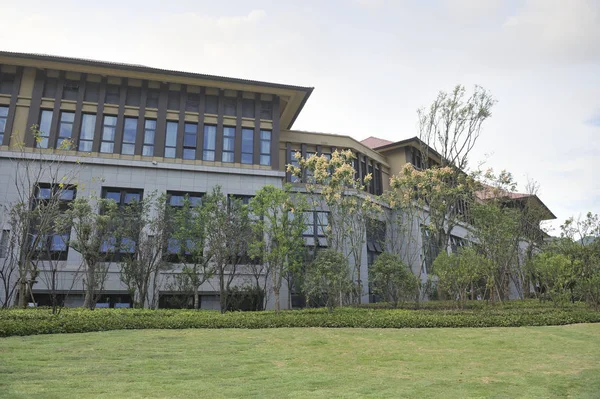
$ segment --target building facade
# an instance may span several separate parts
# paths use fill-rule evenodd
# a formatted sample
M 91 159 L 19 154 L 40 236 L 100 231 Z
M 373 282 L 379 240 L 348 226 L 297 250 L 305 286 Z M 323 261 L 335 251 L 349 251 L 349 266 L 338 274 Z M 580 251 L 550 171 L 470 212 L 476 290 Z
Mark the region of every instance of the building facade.
M 299 152 L 305 157 L 315 154 L 330 154 L 336 150 L 349 149 L 356 154 L 355 170 L 358 178 L 372 172 L 374 177 L 366 190 L 372 194 L 381 194 L 388 188 L 390 176 L 396 173 L 408 162 L 420 167 L 419 141 L 415 138 L 394 143 L 374 138 L 360 142 L 348 136 L 292 130 L 293 124 L 312 92 L 312 88 L 165 70 L 140 66 L 41 55 L 0 52 L 0 203 L 7 205 L 18 199 L 13 179 L 17 172 L 15 160 L 36 149 L 63 157 L 66 165 L 84 165 L 77 182 L 89 193 L 126 202 L 152 192 L 176 195 L 202 195 L 218 184 L 227 195 L 249 197 L 266 184 L 281 187 L 284 182 L 301 185 L 302 179 L 286 173 L 286 165 L 296 162 L 292 154 Z M 60 271 L 60 286 L 69 293 L 67 304 L 75 306 L 82 303 L 82 283 L 73 284 L 73 276 L 81 263 L 80 255 L 68 247 Z M 110 267 L 102 306 L 126 306 L 131 300 L 119 279 L 117 266 Z M 209 281 L 202 286 L 201 308 L 213 309 L 219 307 L 215 281 Z M 367 281 L 367 266 L 383 248 L 366 238 L 361 279 Z M 314 209 L 313 239 L 318 241 L 322 226 L 327 223 L 327 212 Z M 41 281 L 32 288 L 40 304 L 49 290 Z M 64 139 L 73 140 L 73 148 L 59 149 Z M 288 292 L 282 292 L 282 308 L 288 307 Z M 170 293 L 162 286 L 155 295 L 167 297 Z M 1 220 L 3 236 L 8 234 L 6 220 Z M 365 283 L 364 301 L 369 299 L 368 287 Z M 35 133 L 29 128 L 37 124 L 39 132 Z M 240 285 L 246 276 L 242 273 L 239 277 Z

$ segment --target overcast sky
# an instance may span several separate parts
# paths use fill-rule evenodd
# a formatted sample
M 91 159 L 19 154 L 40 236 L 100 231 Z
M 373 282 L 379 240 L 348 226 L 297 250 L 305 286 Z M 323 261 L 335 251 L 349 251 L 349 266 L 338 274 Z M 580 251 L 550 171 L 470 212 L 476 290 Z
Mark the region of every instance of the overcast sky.
M 473 165 L 485 160 L 487 166 L 512 171 L 523 189 L 528 177 L 537 180 L 541 186 L 540 197 L 562 222 L 566 217 L 600 209 L 600 0 L 446 0 L 408 1 L 376 0 L 302 1 L 298 0 L 248 1 L 106 1 L 90 3 L 79 1 L 0 1 L 1 49 L 141 64 L 148 66 L 316 87 L 295 125 L 296 129 L 346 134 L 360 140 L 371 135 L 395 141 L 416 135 L 416 109 L 430 104 L 439 90 L 451 90 L 456 84 L 484 86 L 498 101 L 471 158 Z

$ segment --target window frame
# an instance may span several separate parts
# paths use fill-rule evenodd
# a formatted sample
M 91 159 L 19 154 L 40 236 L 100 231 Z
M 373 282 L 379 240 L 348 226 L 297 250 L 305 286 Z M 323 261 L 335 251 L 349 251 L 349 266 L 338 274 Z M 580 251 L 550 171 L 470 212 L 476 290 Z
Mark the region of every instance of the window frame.
M 244 164 L 254 164 L 254 129 L 248 128 L 242 128 L 241 135 L 241 163 Z M 251 138 L 250 142 L 251 144 L 250 146 L 251 150 L 250 152 L 244 151 L 244 139 L 245 133 L 248 133 L 250 138 Z M 250 161 L 249 163 L 246 159 L 245 161 L 245 156 L 249 156 Z
M 184 122 L 183 141 L 183 149 L 182 158 L 185 160 L 195 160 L 197 152 L 197 136 L 198 124 L 193 122 Z M 193 137 L 193 146 L 186 143 L 186 138 Z M 194 151 L 191 157 L 185 156 L 191 152 L 189 151 Z M 187 129 L 190 128 L 190 131 Z
M 260 144 L 260 149 L 259 164 L 263 166 L 271 166 L 271 156 L 272 134 L 272 130 L 261 129 L 259 134 Z M 263 152 L 263 144 L 268 142 L 268 152 Z M 263 138 L 263 133 L 268 133 L 269 135 L 268 139 Z M 269 161 L 263 162 L 264 159 Z
M 138 127 L 139 119 L 138 117 L 128 117 L 130 116 L 124 118 L 123 125 L 123 132 L 121 146 L 121 155 L 135 155 L 135 150 L 137 139 L 137 131 Z M 133 130 L 134 131 L 133 142 L 126 141 L 127 121 L 135 121 L 135 126 Z M 125 153 L 125 148 L 132 148 L 131 152 Z
M 230 126 L 224 126 L 223 131 L 223 139 L 222 154 L 221 161 L 224 163 L 235 163 L 235 147 L 236 127 Z M 227 150 L 226 142 L 231 144 L 231 150 Z M 226 134 L 229 132 L 233 132 L 231 135 Z M 228 158 L 226 161 L 226 154 Z
M 117 115 L 105 114 L 104 113 L 102 123 L 102 133 L 100 147 L 99 152 L 104 153 L 113 154 L 115 149 L 116 130 L 118 119 Z M 110 131 L 112 128 L 113 134 L 112 141 L 106 139 L 106 131 Z M 111 151 L 103 151 L 103 144 L 112 145 Z M 107 124 L 107 118 L 114 118 L 114 124 Z M 105 130 L 108 128 L 110 130 Z
M 164 158 L 173 159 L 177 158 L 177 144 L 179 124 L 178 121 L 169 121 L 169 119 L 166 123 L 165 135 Z M 169 137 L 169 133 L 174 134 L 174 145 L 168 145 Z M 174 131 L 172 128 L 170 131 L 169 127 L 174 127 Z M 170 151 L 172 151 L 172 157 L 170 152 Z M 169 150 L 169 156 L 167 154 Z
M 149 118 L 144 118 L 144 133 L 142 147 L 142 156 L 154 156 L 155 152 L 154 151 L 155 147 L 156 133 L 157 120 Z M 152 144 L 150 144 L 146 141 L 150 141 L 147 133 L 152 132 L 152 141 L 151 139 Z M 148 128 L 148 122 L 154 122 L 154 128 Z M 145 150 L 151 148 L 151 154 L 147 154 Z
M 217 126 L 215 125 L 205 124 L 203 130 L 203 136 L 204 140 L 203 141 L 202 160 L 207 161 L 214 162 L 216 159 L 216 153 L 217 131 Z M 209 135 L 211 132 L 214 133 L 213 144 L 212 149 L 209 145 L 210 141 L 209 139 L 211 137 Z M 207 156 L 208 154 L 212 154 L 212 156 Z
M 96 114 L 86 113 L 82 113 L 80 130 L 79 134 L 78 151 L 87 152 L 91 152 L 93 148 L 93 143 L 95 135 L 96 118 Z M 91 134 L 91 138 L 84 138 L 84 130 L 86 126 L 85 121 L 86 117 L 93 118 Z M 89 144 L 89 150 L 82 149 L 82 143 L 86 143 Z

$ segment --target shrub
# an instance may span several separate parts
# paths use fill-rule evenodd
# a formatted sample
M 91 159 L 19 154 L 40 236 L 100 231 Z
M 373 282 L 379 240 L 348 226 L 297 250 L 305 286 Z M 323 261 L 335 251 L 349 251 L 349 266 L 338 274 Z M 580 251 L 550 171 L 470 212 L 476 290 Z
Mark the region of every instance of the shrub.
M 407 265 L 403 263 L 398 255 L 387 253 L 380 254 L 369 270 L 369 280 L 372 285 L 373 292 L 383 298 L 390 303 L 396 308 L 400 302 L 408 300 L 414 299 L 418 293 L 418 281 L 416 276 L 412 273 Z
M 85 309 L 65 309 L 58 315 L 53 315 L 50 309 L 20 309 L 0 311 L 0 337 L 58 333 L 77 333 L 129 329 L 239 328 L 321 327 L 394 328 L 469 327 L 508 327 L 554 325 L 600 322 L 600 313 L 589 310 L 578 304 L 571 306 L 559 308 L 529 301 L 515 302 L 507 302 L 505 306 L 493 306 L 477 300 L 479 309 L 461 310 L 430 310 L 435 308 L 432 303 L 431 309 L 419 310 L 390 309 L 339 308 L 330 313 L 327 309 L 308 309 L 297 311 L 284 311 L 277 315 L 274 311 L 252 312 L 231 312 L 223 314 L 217 311 L 171 310 L 119 309 L 97 309 L 93 311 Z
M 337 306 L 343 305 L 343 299 L 353 290 L 353 284 L 350 278 L 348 261 L 342 254 L 330 249 L 326 249 L 318 252 L 316 259 L 307 267 L 304 283 L 304 291 L 308 299 L 323 296 L 324 296 L 327 308 L 331 311 Z
M 565 255 L 549 252 L 543 252 L 534 257 L 531 265 L 532 271 L 537 278 L 541 287 L 544 292 L 543 296 L 549 299 L 556 305 L 567 302 L 572 295 L 571 290 L 575 282 L 575 276 L 573 262 Z

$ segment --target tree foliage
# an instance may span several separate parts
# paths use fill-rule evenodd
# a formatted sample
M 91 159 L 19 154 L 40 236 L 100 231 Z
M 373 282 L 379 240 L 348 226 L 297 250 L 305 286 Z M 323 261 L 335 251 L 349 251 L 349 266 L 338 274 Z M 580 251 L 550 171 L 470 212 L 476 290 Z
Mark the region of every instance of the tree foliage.
M 395 309 L 401 302 L 414 299 L 418 288 L 418 282 L 416 277 L 405 263 L 404 264 L 398 255 L 389 253 L 382 253 L 377 258 L 369 270 L 369 279 L 374 293 L 382 297 L 386 302 L 391 303 Z
M 344 304 L 345 298 L 353 291 L 353 285 L 349 273 L 349 267 L 347 258 L 340 253 L 331 249 L 325 249 L 319 251 L 315 260 L 307 266 L 303 290 L 308 300 L 321 298 L 325 301 L 327 308 L 331 311 L 336 307 Z

